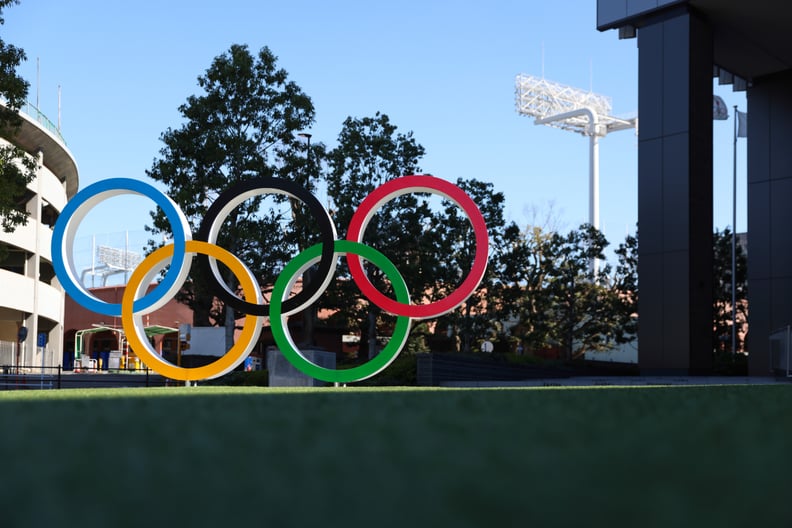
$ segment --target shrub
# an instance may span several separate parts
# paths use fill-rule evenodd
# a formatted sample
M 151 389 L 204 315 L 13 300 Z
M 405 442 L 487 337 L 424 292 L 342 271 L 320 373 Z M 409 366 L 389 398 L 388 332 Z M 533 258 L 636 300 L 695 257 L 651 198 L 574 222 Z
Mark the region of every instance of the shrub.
M 356 383 L 356 385 L 365 386 L 416 386 L 417 382 L 417 360 L 415 355 L 402 353 L 389 366 L 377 375 L 371 378 Z
M 252 371 L 234 371 L 206 383 L 210 385 L 237 386 L 269 386 L 269 381 L 268 370 L 256 370 Z

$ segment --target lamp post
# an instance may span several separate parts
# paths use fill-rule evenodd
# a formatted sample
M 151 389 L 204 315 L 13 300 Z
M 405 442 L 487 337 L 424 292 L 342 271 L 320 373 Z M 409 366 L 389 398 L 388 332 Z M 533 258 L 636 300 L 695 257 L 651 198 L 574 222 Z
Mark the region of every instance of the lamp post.
M 308 155 L 310 159 L 310 150 L 311 140 L 312 134 L 306 132 L 302 132 L 297 134 L 298 136 L 307 140 Z
M 312 305 L 304 310 L 302 316 L 303 336 L 301 345 L 306 346 L 310 346 L 315 344 L 313 337 L 315 310 Z M 312 134 L 305 132 L 301 132 L 296 135 L 307 140 L 307 150 L 306 159 L 308 171 L 308 181 L 312 175 L 313 163 L 311 155 L 311 140 Z M 302 280 L 304 289 L 311 283 L 313 274 L 310 266 L 303 274 Z M 298 218 L 297 210 L 298 212 L 297 204 L 292 200 L 293 217 L 296 221 Z M 301 251 L 306 248 L 298 247 Z

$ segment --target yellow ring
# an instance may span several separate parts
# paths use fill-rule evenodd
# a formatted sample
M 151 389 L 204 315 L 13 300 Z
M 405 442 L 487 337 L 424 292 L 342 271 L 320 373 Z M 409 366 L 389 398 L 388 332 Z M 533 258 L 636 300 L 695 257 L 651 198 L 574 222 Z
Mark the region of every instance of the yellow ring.
M 187 368 L 174 365 L 166 361 L 159 356 L 149 342 L 142 327 L 142 315 L 134 315 L 133 304 L 140 292 L 143 280 L 156 265 L 166 259 L 174 257 L 174 244 L 169 244 L 158 249 L 145 258 L 133 272 L 123 294 L 121 306 L 122 325 L 129 344 L 133 351 L 148 367 L 167 378 L 186 381 L 208 379 L 218 377 L 231 371 L 250 353 L 257 342 L 262 327 L 260 316 L 247 315 L 239 338 L 229 351 L 217 360 L 203 367 Z M 185 249 L 186 253 L 200 253 L 214 258 L 224 263 L 234 274 L 241 284 L 245 297 L 262 303 L 262 295 L 251 272 L 237 257 L 219 246 L 201 241 L 187 240 Z

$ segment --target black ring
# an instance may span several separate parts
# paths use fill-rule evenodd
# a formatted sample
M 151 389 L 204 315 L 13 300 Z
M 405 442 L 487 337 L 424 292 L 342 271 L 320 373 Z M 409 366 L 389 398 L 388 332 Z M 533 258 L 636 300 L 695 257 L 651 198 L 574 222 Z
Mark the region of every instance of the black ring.
M 321 295 L 334 274 L 336 259 L 334 249 L 336 234 L 335 226 L 328 212 L 311 192 L 292 181 L 278 178 L 263 177 L 246 180 L 233 185 L 221 193 L 209 208 L 201 223 L 196 239 L 205 242 L 215 243 L 221 225 L 214 226 L 221 214 L 220 225 L 233 208 L 252 196 L 270 193 L 285 194 L 303 202 L 317 221 L 321 234 L 322 249 L 317 276 L 320 280 L 315 280 L 296 295 L 283 302 L 283 314 L 298 311 Z M 225 303 L 241 313 L 262 316 L 269 316 L 269 304 L 251 303 L 243 300 L 230 291 L 212 267 L 209 256 L 198 254 L 198 264 L 206 275 L 211 290 Z

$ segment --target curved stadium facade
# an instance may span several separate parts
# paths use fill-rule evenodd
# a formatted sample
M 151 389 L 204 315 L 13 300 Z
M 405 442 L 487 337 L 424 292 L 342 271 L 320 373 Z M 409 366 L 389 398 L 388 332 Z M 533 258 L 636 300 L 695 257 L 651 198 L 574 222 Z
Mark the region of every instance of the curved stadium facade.
M 63 348 L 64 292 L 55 276 L 50 247 L 54 223 L 69 199 L 78 191 L 78 171 L 76 162 L 56 127 L 31 104 L 19 112 L 23 122 L 13 138 L 0 137 L 0 145 L 14 144 L 39 161 L 36 177 L 28 186 L 22 202 L 30 214 L 27 224 L 16 228 L 12 233 L 0 232 L 0 245 L 5 251 L 5 257 L 0 260 L 0 366 L 34 367 L 57 365 L 60 361 L 60 352 Z M 20 344 L 18 338 L 23 326 L 28 337 Z

